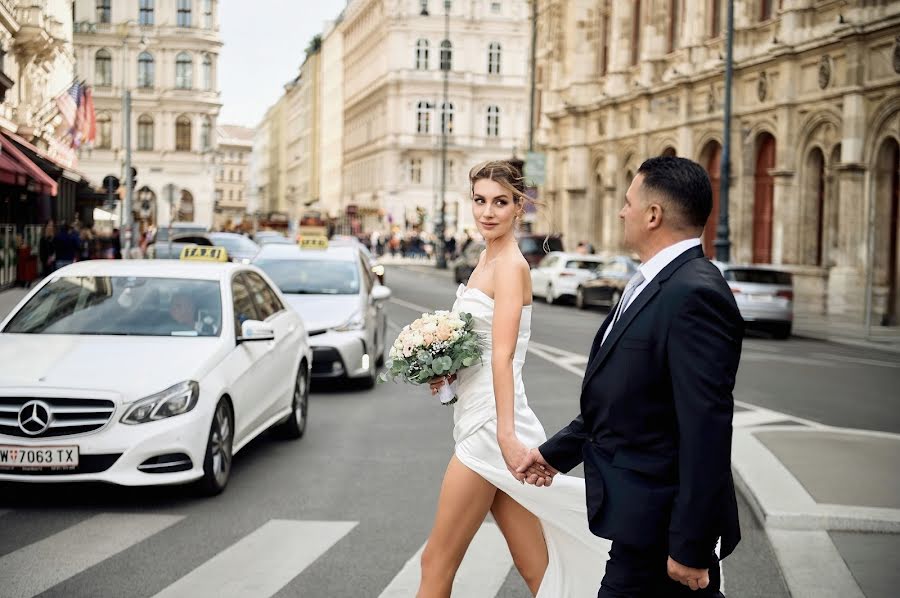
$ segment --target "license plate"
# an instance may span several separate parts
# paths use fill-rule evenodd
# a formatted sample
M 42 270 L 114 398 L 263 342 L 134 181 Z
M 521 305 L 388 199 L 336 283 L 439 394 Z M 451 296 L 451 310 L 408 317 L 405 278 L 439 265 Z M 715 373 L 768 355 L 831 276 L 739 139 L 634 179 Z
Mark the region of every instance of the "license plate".
M 747 297 L 749 301 L 756 302 L 770 302 L 774 300 L 774 298 L 772 295 L 762 294 L 748 294 Z
M 36 446 L 28 447 L 18 446 L 0 445 L 0 469 L 20 469 L 24 470 L 43 469 L 69 469 L 77 467 L 79 463 L 79 446 Z

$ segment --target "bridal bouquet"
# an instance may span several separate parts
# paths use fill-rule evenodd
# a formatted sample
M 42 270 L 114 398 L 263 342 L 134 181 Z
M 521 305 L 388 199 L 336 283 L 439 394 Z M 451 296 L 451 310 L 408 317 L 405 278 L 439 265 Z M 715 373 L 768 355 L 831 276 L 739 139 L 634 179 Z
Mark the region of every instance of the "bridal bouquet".
M 387 371 L 380 375 L 381 381 L 394 380 L 399 377 L 402 381 L 413 384 L 426 384 L 435 377 L 449 376 L 480 361 L 482 352 L 478 336 L 474 329 L 472 314 L 464 312 L 436 311 L 432 313 L 426 313 L 403 328 L 390 350 Z M 443 384 L 438 395 L 442 404 L 447 405 L 455 403 L 457 399 L 449 384 Z

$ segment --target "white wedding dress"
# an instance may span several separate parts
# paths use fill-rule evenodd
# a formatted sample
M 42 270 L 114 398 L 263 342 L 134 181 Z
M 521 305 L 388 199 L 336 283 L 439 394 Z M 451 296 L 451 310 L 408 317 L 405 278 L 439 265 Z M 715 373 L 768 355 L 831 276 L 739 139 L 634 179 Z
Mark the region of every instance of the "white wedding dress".
M 494 301 L 480 290 L 460 285 L 453 310 L 472 313 L 475 329 L 483 340 L 482 364 L 463 369 L 459 372 L 456 393 L 459 401 L 454 405 L 454 428 L 455 454 L 459 460 L 539 518 L 548 548 L 549 564 L 538 594 L 538 598 L 594 598 L 597 594 L 604 571 L 610 545 L 608 541 L 595 536 L 589 530 L 586 512 L 584 479 L 558 473 L 550 487 L 541 488 L 519 483 L 507 469 L 496 438 L 496 411 L 491 368 L 491 335 Z M 515 386 L 515 429 L 520 440 L 528 447 L 536 447 L 547 439 L 544 429 L 527 403 L 522 375 L 530 334 L 532 307 L 527 305 L 522 312 L 513 366 Z

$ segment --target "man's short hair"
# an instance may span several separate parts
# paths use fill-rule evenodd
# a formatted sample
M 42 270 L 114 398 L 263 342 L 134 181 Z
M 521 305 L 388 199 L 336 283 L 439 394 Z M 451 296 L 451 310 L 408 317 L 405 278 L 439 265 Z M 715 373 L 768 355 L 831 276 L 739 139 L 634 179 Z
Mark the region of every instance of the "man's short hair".
M 644 176 L 642 184 L 644 189 L 661 194 L 670 204 L 675 206 L 687 226 L 704 228 L 712 209 L 712 190 L 708 174 L 698 163 L 682 157 L 659 156 L 645 160 L 637 171 Z

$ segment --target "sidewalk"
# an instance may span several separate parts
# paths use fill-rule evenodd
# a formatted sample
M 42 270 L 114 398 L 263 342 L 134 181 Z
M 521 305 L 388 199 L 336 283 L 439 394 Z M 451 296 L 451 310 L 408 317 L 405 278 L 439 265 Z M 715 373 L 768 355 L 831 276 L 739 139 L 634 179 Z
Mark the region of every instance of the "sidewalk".
M 795 316 L 793 330 L 794 336 L 823 340 L 831 342 L 891 352 L 900 354 L 900 327 L 892 327 L 872 326 L 870 335 L 864 325 L 830 320 L 824 317 Z
M 895 555 L 900 551 L 900 481 L 896 465 L 900 460 L 900 435 L 830 427 L 745 404 L 735 411 L 732 463 L 736 483 L 765 529 L 774 549 L 790 591 L 795 598 L 837 597 L 842 598 L 884 598 L 895 596 L 900 577 Z
M 29 291 L 20 287 L 13 287 L 6 289 L 0 290 L 0 320 L 4 319 L 6 316 Z

